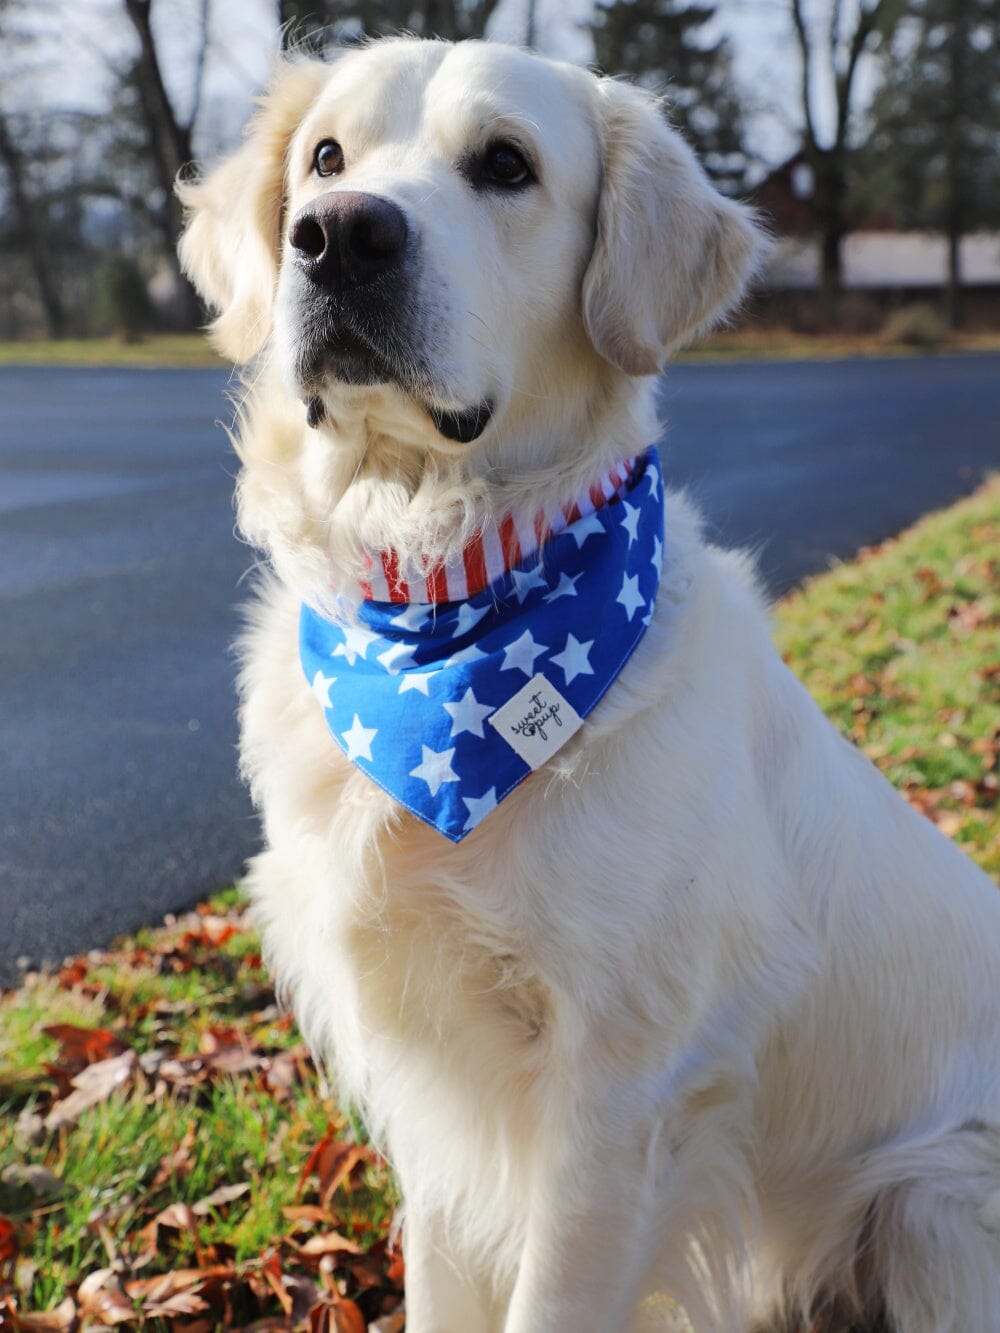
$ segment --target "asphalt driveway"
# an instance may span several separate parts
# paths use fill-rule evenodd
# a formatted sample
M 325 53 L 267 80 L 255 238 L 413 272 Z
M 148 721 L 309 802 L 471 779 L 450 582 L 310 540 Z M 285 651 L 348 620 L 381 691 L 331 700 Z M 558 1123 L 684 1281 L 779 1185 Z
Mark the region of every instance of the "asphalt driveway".
M 187 904 L 237 875 L 256 838 L 255 820 L 236 774 L 232 639 L 238 625 L 239 582 L 253 556 L 234 539 L 231 493 L 235 461 L 217 420 L 228 417 L 225 376 L 215 371 L 123 371 L 1 368 L 0 390 L 0 984 L 16 977 L 16 959 L 60 958 Z M 1000 356 L 788 364 L 693 364 L 674 368 L 662 383 L 661 401 L 669 426 L 663 448 L 667 477 L 686 487 L 704 509 L 713 538 L 756 548 L 765 578 L 774 593 L 971 489 L 1000 462 Z

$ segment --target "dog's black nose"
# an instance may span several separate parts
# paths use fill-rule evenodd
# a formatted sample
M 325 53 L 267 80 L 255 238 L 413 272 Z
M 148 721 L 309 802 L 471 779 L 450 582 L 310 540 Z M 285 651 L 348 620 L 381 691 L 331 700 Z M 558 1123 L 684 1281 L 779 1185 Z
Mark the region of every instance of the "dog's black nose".
M 332 191 L 312 201 L 301 209 L 291 224 L 289 238 L 297 264 L 318 284 L 336 292 L 347 285 L 362 285 L 399 267 L 404 256 L 408 234 L 406 216 L 397 205 L 380 196 L 348 191 Z

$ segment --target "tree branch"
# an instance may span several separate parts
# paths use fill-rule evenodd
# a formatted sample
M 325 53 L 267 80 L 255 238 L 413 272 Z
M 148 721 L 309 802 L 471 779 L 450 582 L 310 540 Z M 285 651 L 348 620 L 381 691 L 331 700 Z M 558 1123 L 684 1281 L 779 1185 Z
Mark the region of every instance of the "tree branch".
M 836 66 L 835 55 L 840 43 L 840 23 L 842 11 L 842 5 L 841 0 L 832 0 L 831 7 L 829 29 L 829 47 L 831 55 L 831 64 L 836 75 Z
M 792 17 L 800 51 L 802 64 L 801 89 L 804 135 L 808 151 L 813 155 L 818 154 L 819 148 L 811 106 L 812 83 L 811 62 L 812 51 L 808 32 L 802 8 L 802 0 L 791 0 Z
M 189 128 L 179 122 L 167 92 L 163 78 L 151 25 L 152 0 L 123 0 L 125 10 L 139 39 L 140 51 L 137 74 L 161 175 L 161 184 L 169 191 L 178 170 L 191 160 L 192 154 Z
M 206 57 L 209 44 L 209 29 L 211 9 L 211 0 L 200 0 L 199 13 L 199 40 L 195 62 L 195 71 L 192 103 L 187 122 L 187 127 L 189 138 L 193 133 L 203 98 L 206 64 Z
M 33 199 L 28 183 L 24 158 L 10 131 L 6 118 L 0 113 L 0 160 L 6 169 L 9 180 L 9 191 L 14 213 L 18 218 L 47 323 L 50 336 L 60 337 L 65 329 L 65 312 L 49 250 L 49 221 L 47 208 Z
M 858 63 L 869 38 L 876 29 L 884 7 L 884 0 L 878 0 L 869 8 L 862 1 L 859 17 L 848 50 L 847 64 L 842 71 L 835 71 L 836 105 L 837 111 L 835 141 L 835 148 L 841 151 L 845 147 L 849 126 L 852 91 Z

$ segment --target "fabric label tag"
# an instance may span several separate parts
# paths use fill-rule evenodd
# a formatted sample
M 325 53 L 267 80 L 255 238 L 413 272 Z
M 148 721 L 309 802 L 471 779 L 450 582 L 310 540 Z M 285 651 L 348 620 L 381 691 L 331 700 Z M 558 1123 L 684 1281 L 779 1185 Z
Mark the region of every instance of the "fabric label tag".
M 584 720 L 543 674 L 538 673 L 504 705 L 485 719 L 532 770 L 536 770 L 551 758 L 580 728 Z

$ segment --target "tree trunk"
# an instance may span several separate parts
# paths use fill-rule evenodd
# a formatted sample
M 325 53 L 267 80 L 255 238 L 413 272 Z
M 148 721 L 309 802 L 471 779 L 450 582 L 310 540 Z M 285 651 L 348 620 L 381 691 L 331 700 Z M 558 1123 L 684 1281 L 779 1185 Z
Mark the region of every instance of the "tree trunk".
M 50 232 L 45 208 L 31 197 L 23 158 L 9 130 L 6 120 L 0 115 L 0 158 L 6 167 L 9 179 L 9 196 L 29 258 L 49 336 L 58 339 L 66 333 L 66 314 L 52 262 Z
M 963 324 L 963 301 L 961 269 L 961 241 L 965 230 L 967 189 L 965 155 L 964 114 L 966 103 L 966 74 L 968 34 L 968 17 L 965 0 L 953 0 L 953 14 L 949 42 L 950 83 L 946 135 L 946 173 L 948 194 L 946 224 L 948 252 L 948 267 L 945 292 L 946 315 L 950 328 L 958 330 Z
M 843 285 L 842 268 L 842 250 L 843 230 L 836 218 L 824 219 L 820 242 L 820 300 L 824 319 L 829 325 L 836 322 Z
M 949 221 L 947 240 L 947 253 L 948 259 L 945 292 L 945 308 L 948 325 L 953 330 L 961 329 L 964 322 L 964 309 L 961 264 L 961 241 L 964 228 L 959 224 L 953 224 Z
M 836 322 L 843 289 L 843 272 L 842 247 L 847 230 L 845 207 L 847 183 L 843 161 L 835 148 L 819 151 L 813 161 L 816 205 L 820 230 L 820 300 L 824 319 L 831 324 Z
M 162 219 L 165 245 L 172 268 L 178 282 L 179 312 L 184 325 L 192 328 L 200 321 L 200 306 L 193 289 L 182 274 L 176 256 L 176 248 L 183 225 L 183 211 L 173 189 L 179 172 L 193 160 L 191 126 L 182 124 L 178 119 L 166 91 L 151 25 L 152 0 L 124 0 L 124 7 L 139 40 L 140 50 L 134 71 L 134 77 L 145 122 L 157 181 L 165 197 Z

